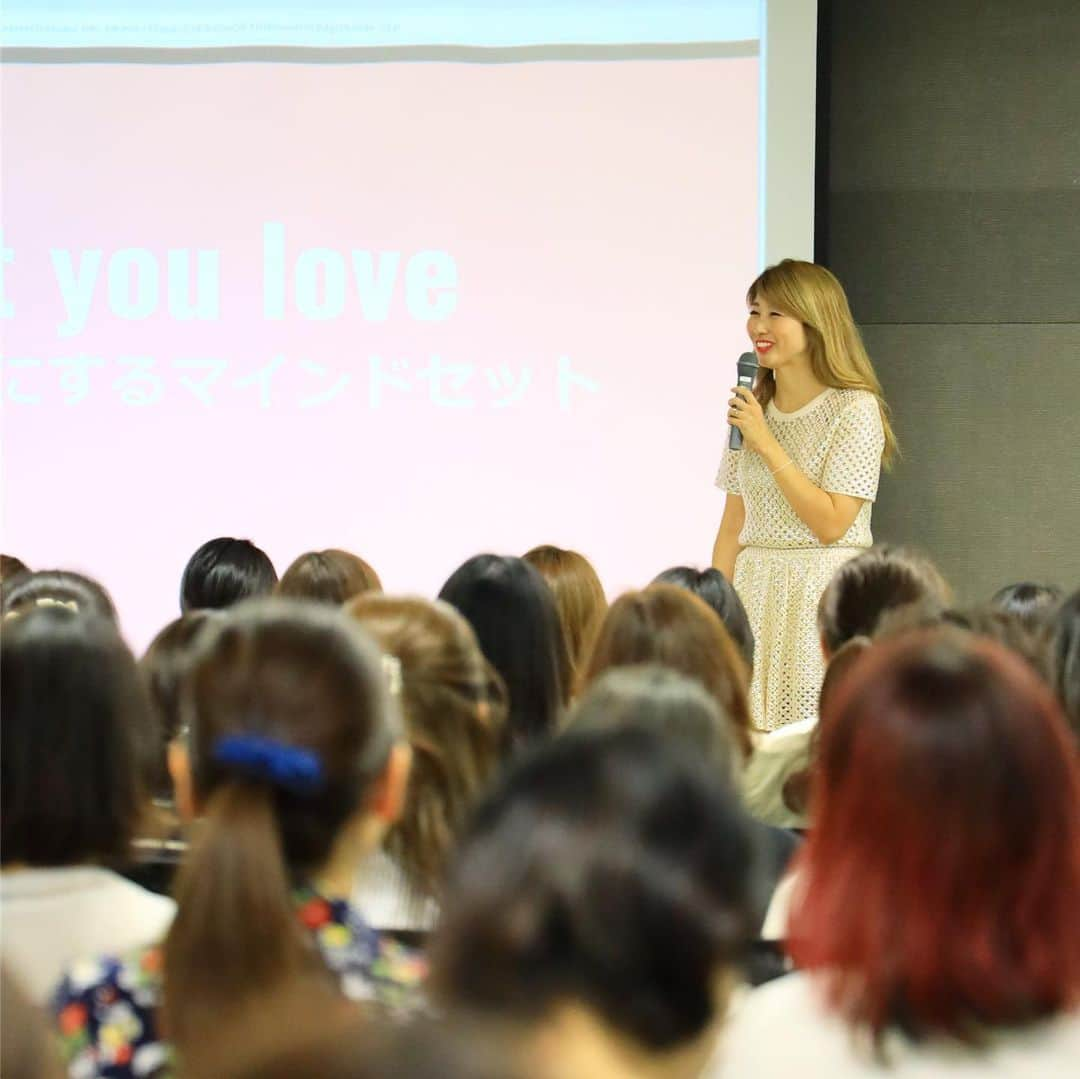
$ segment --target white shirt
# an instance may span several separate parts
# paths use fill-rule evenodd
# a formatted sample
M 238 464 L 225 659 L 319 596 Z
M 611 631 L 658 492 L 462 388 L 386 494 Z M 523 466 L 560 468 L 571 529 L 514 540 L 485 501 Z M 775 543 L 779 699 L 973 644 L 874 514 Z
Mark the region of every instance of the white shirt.
M 853 1035 L 850 1027 L 822 1006 L 814 979 L 802 972 L 783 977 L 748 993 L 721 1035 L 719 1050 L 706 1074 L 707 1079 L 766 1079 L 776 1077 L 806 1079 L 979 1079 L 1076 1079 L 1080 1072 L 1080 1012 L 1019 1029 L 991 1032 L 985 1049 L 972 1049 L 951 1040 L 914 1044 L 897 1035 L 885 1038 L 888 1066 L 883 1065 Z
M 163 939 L 176 912 L 173 900 L 155 894 L 104 868 L 91 867 L 11 869 L 0 874 L 0 959 L 36 1003 L 45 1003 L 69 964 L 79 959 L 121 954 Z
M 429 931 L 438 919 L 438 906 L 433 899 L 419 894 L 412 889 L 403 871 L 384 849 L 380 848 L 372 853 L 360 866 L 355 880 L 352 901 L 369 925 L 379 931 Z

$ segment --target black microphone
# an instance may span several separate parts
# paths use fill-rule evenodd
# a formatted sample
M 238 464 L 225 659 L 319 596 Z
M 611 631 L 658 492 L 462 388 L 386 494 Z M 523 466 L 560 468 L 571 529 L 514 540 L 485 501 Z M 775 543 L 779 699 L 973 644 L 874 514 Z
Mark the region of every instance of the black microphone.
M 738 386 L 752 390 L 759 367 L 756 354 L 747 352 L 740 356 L 737 363 L 738 373 Z M 729 440 L 729 448 L 734 449 L 741 449 L 743 442 L 742 431 L 732 425 Z

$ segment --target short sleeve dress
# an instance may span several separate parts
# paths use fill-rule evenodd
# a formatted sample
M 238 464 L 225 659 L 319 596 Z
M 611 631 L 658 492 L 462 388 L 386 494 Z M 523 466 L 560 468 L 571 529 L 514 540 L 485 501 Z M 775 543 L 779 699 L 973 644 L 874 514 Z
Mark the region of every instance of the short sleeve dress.
M 745 522 L 739 540 L 743 548 L 736 561 L 733 584 L 746 609 L 755 638 L 755 660 L 751 692 L 752 717 L 758 730 L 770 731 L 815 718 L 824 668 L 816 625 L 817 606 L 822 593 L 838 566 L 872 544 L 871 507 L 877 493 L 885 435 L 877 398 L 868 391 L 828 388 L 798 411 L 781 413 L 771 401 L 765 411 L 766 424 L 798 468 L 823 490 L 864 500 L 852 525 L 840 540 L 824 546 L 792 509 L 761 457 L 751 450 L 725 450 L 716 482 L 719 488 L 744 498 Z

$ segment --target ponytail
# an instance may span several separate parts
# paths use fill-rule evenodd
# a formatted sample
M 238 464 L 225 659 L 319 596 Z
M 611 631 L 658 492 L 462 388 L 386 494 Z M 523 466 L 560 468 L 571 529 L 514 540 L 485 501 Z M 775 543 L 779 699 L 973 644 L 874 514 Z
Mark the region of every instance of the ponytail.
M 327 972 L 296 916 L 291 900 L 291 885 L 275 817 L 274 792 L 271 785 L 239 777 L 223 784 L 209 797 L 194 846 L 179 873 L 175 890 L 178 910 L 164 946 L 163 1030 L 180 1052 L 189 1052 L 230 1013 L 238 1013 L 302 978 L 328 981 Z

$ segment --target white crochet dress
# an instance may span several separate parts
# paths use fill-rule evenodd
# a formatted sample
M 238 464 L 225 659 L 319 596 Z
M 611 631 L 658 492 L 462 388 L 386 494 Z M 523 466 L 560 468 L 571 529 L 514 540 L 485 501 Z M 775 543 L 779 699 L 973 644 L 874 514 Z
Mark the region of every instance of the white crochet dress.
M 877 397 L 867 391 L 828 389 L 796 412 L 781 413 L 771 401 L 765 413 L 769 429 L 801 471 L 823 490 L 865 499 L 852 526 L 840 540 L 825 547 L 789 505 L 763 460 L 753 450 L 725 451 L 716 481 L 717 486 L 744 499 L 745 523 L 739 539 L 743 549 L 736 560 L 733 584 L 745 607 L 755 636 L 755 660 L 751 692 L 752 717 L 757 727 L 767 732 L 816 717 L 819 690 L 824 671 L 816 624 L 819 597 L 838 566 L 872 544 L 870 508 L 877 493 L 884 437 Z

